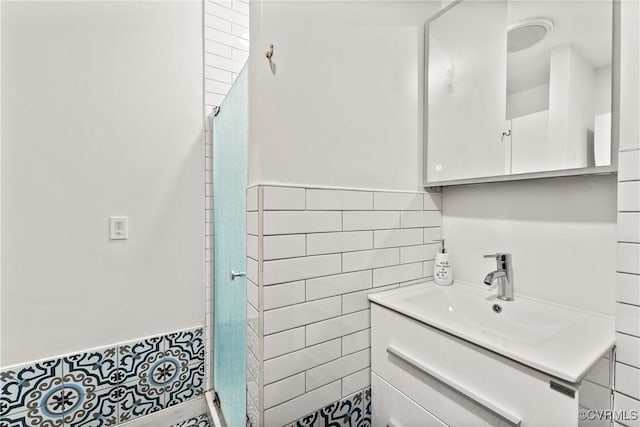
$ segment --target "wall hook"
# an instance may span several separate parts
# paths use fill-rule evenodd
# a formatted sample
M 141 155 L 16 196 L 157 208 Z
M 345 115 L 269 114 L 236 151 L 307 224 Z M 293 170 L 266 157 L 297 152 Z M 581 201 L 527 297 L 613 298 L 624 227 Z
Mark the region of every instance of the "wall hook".
M 265 57 L 268 59 L 271 59 L 273 55 L 274 51 L 274 45 L 270 43 L 269 48 L 265 53 Z

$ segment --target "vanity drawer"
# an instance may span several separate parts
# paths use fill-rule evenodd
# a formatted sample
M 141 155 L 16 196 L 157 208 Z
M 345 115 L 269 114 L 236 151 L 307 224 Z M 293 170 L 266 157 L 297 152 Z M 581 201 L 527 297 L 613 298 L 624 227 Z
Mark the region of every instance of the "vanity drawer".
M 448 425 L 499 426 L 519 425 L 526 426 L 578 426 L 578 392 L 572 397 L 550 388 L 550 377 L 546 375 L 378 305 L 372 304 L 371 331 L 372 371 Z
M 446 427 L 446 424 L 443 423 L 426 410 L 410 399 L 377 375 L 372 373 L 371 377 L 372 397 L 372 427 L 408 427 L 417 425 L 427 427 Z

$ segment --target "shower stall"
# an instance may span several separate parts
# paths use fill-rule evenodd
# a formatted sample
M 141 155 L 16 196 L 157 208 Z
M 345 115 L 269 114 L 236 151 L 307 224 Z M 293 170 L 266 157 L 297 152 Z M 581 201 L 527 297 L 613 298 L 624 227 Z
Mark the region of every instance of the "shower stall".
M 246 286 L 246 210 L 248 124 L 248 90 L 247 67 L 239 75 L 219 108 L 210 118 L 213 141 L 213 283 L 208 284 L 213 287 L 213 343 L 208 347 L 212 349 L 213 371 L 213 387 L 217 395 L 222 415 L 227 425 L 231 427 L 246 425 L 246 381 L 247 377 L 246 348 L 247 309 Z

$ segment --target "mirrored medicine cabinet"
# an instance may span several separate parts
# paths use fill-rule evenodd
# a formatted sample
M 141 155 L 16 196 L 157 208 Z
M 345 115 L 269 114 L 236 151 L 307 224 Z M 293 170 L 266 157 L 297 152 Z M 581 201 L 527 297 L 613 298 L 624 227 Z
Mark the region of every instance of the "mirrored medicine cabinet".
M 459 0 L 450 4 L 425 24 L 425 187 L 562 176 L 610 173 L 617 171 L 617 156 L 619 47 L 618 33 L 619 9 L 617 2 L 609 0 L 559 1 L 515 0 Z

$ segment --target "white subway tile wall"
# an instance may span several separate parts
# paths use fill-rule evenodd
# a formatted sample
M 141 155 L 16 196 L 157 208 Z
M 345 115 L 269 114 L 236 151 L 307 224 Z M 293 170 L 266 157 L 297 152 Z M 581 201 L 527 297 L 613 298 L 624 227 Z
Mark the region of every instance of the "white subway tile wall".
M 306 280 L 306 299 L 310 300 L 328 297 L 370 288 L 372 287 L 372 273 L 370 269 L 364 271 L 347 273 Z
M 264 316 L 264 331 L 265 335 L 282 331 L 309 324 L 315 322 L 320 322 L 323 320 L 333 318 L 341 314 L 341 296 L 334 297 L 292 305 L 281 308 L 265 311 Z M 307 341 L 309 332 L 307 329 Z
M 288 377 L 339 358 L 341 355 L 341 339 L 335 339 L 330 341 L 311 346 L 306 346 L 304 349 L 264 361 L 264 380 L 265 384 L 271 384 L 282 380 Z M 292 421 L 299 417 L 295 417 L 288 421 Z M 306 414 L 304 413 L 298 415 L 301 416 Z
M 617 361 L 624 364 L 638 368 L 640 368 L 640 340 L 634 338 L 634 337 L 621 333 L 616 333 L 617 357 Z
M 306 235 L 306 254 L 311 255 L 337 253 L 362 250 L 368 249 L 373 247 L 373 231 L 357 231 L 355 232 L 344 232 L 328 233 L 310 234 Z
M 618 393 L 616 391 L 615 400 L 615 408 L 619 413 L 626 414 L 627 417 L 632 418 L 634 413 L 640 413 L 640 400 L 634 399 L 625 395 L 626 394 Z M 624 426 L 635 427 L 640 425 L 639 420 L 632 420 L 630 419 L 623 422 L 617 423 L 614 425 L 619 426 Z
M 342 378 L 359 370 L 365 369 L 370 366 L 370 349 L 366 349 L 338 359 L 333 361 L 306 371 L 306 392 L 311 391 L 321 386 Z
M 356 191 L 324 190 L 316 189 L 318 190 L 306 190 L 307 209 L 312 210 L 373 210 L 373 193 Z
M 358 391 L 366 387 L 370 384 L 370 377 L 371 373 L 370 368 L 366 368 L 361 371 L 348 375 L 342 378 L 342 395 L 349 395 Z
M 341 381 L 337 380 L 329 384 L 282 403 L 274 407 L 267 409 L 264 414 L 264 426 L 284 426 L 289 422 L 298 418 L 300 413 L 307 414 L 320 408 L 341 398 Z
M 269 310 L 294 304 L 298 304 L 305 301 L 305 281 L 296 281 L 267 287 L 263 289 L 264 301 L 263 305 L 265 310 Z
M 268 409 L 281 402 L 289 400 L 305 393 L 305 373 L 300 373 L 282 380 L 265 386 L 265 396 L 264 407 Z
M 204 60 L 205 114 L 209 113 L 214 106 L 219 106 L 247 60 L 249 52 L 249 0 L 242 0 L 220 1 L 204 0 L 204 42 L 205 56 Z
M 306 233 L 341 231 L 342 225 L 342 217 L 341 212 L 327 211 L 264 211 L 264 235 L 276 235 Z
M 271 260 L 289 258 L 304 256 L 305 254 L 306 239 L 304 234 L 299 234 L 295 235 L 270 236 L 265 237 L 263 241 L 264 257 L 265 260 Z
M 265 359 L 271 359 L 281 355 L 293 352 L 305 348 L 305 327 L 294 328 L 286 331 L 269 335 L 264 338 L 264 351 L 263 351 Z
M 255 358 L 262 364 L 261 377 L 249 387 L 250 401 L 264 402 L 257 419 L 262 418 L 264 425 L 283 425 L 296 420 L 324 406 L 370 386 L 370 307 L 367 297 L 369 293 L 427 281 L 431 278 L 438 245 L 432 241 L 441 238 L 441 195 L 437 193 L 405 193 L 267 186 L 248 189 L 248 216 L 248 256 L 253 276 L 258 275 L 258 290 L 248 288 L 249 311 L 259 319 L 258 353 Z
M 618 225 L 616 304 L 616 332 L 617 350 L 614 406 L 618 411 L 640 411 L 640 147 L 630 147 L 619 153 L 618 194 Z M 622 420 L 620 425 L 640 426 L 640 420 Z
M 640 212 L 620 212 L 618 215 L 617 227 L 618 241 L 628 243 L 640 243 Z
M 621 363 L 616 368 L 618 375 L 616 381 L 616 389 L 617 391 L 635 399 L 640 401 L 640 369 Z
M 213 387 L 212 377 L 213 373 L 213 274 L 213 144 L 211 123 L 207 118 L 214 107 L 220 105 L 247 59 L 249 50 L 249 0 L 214 1 L 204 0 L 204 26 L 203 31 L 205 55 L 204 60 L 204 113 L 206 122 L 205 129 L 205 219 L 206 226 L 205 271 L 205 319 L 206 355 L 205 360 L 206 386 L 207 390 Z M 247 240 L 247 251 L 257 257 L 257 238 Z M 248 210 L 257 210 L 252 206 L 248 206 Z
M 213 296 L 214 294 L 213 285 L 213 198 L 212 194 L 213 188 L 213 155 L 212 132 L 212 123 L 207 117 L 205 120 L 205 235 L 205 340 L 205 386 L 207 390 L 213 388 L 213 335 L 214 331 L 213 324 Z
M 264 192 L 265 200 L 263 208 L 265 210 L 305 210 L 305 190 L 302 188 L 274 187 L 264 187 L 263 192 Z
M 261 196 L 259 187 L 254 186 L 247 189 L 246 193 L 247 243 L 247 279 L 246 283 L 247 291 L 247 416 L 251 424 L 256 427 L 260 426 L 262 409 L 264 402 L 264 391 L 262 378 L 263 356 L 267 350 L 263 339 L 262 324 L 262 308 L 266 301 L 262 287 L 258 285 L 262 280 L 262 262 L 264 255 L 264 248 L 261 236 Z M 269 349 L 279 346 L 294 349 L 305 343 L 298 344 L 300 340 L 296 340 L 295 331 L 289 334 L 277 337 L 269 345 Z M 285 303 L 291 302 L 286 299 L 291 293 L 289 289 L 283 289 L 284 291 L 270 297 L 272 301 L 275 297 L 282 296 Z M 271 394 L 277 392 L 286 395 L 282 387 L 271 388 Z M 295 380 L 286 384 L 295 390 Z
M 635 411 L 636 420 L 620 420 L 620 425 L 626 425 L 630 427 L 640 427 L 640 419 L 636 418 L 640 409 L 640 259 L 640 177 L 640 138 L 638 118 L 639 104 L 637 93 L 640 73 L 640 57 L 637 44 L 640 37 L 640 4 L 636 2 L 620 2 L 620 27 L 621 35 L 620 84 L 623 89 L 620 94 L 620 132 L 618 164 L 618 237 L 616 295 L 616 329 L 617 355 L 616 359 L 614 407 L 619 411 Z

